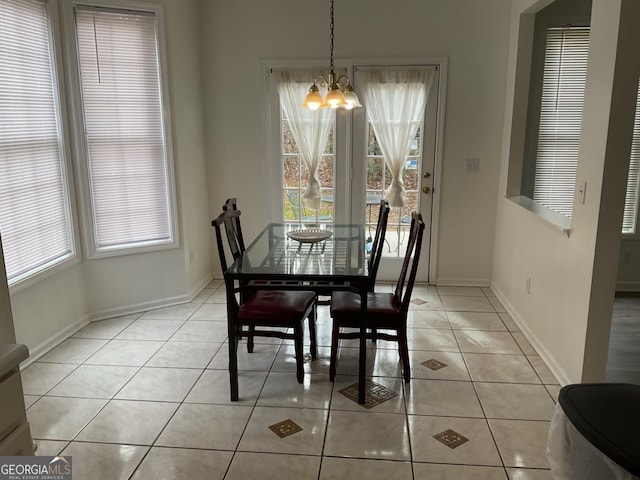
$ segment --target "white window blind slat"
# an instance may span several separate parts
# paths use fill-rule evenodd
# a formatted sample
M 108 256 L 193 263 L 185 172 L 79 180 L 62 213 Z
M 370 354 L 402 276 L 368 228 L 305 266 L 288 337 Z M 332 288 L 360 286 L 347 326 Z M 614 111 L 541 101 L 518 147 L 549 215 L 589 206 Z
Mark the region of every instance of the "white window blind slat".
M 639 88 L 637 99 L 630 162 L 625 201 L 625 205 L 623 219 L 623 228 L 622 233 L 627 234 L 635 234 L 637 229 L 638 205 L 640 194 L 640 86 Z
M 156 23 L 156 17 L 145 12 L 124 12 L 83 8 L 76 9 L 76 25 L 84 114 L 96 248 L 133 246 L 141 244 L 173 241 L 170 211 L 167 160 L 161 96 Z
M 70 257 L 72 253 L 72 234 L 62 162 L 62 136 L 57 107 L 54 65 L 46 5 L 40 0 L 0 0 L 0 231 L 2 238 L 8 279 L 10 284 Z
M 537 149 L 533 199 L 539 203 L 566 216 L 571 217 L 573 204 L 585 87 L 589 40 L 589 27 L 548 27 L 546 34 L 546 43 Z

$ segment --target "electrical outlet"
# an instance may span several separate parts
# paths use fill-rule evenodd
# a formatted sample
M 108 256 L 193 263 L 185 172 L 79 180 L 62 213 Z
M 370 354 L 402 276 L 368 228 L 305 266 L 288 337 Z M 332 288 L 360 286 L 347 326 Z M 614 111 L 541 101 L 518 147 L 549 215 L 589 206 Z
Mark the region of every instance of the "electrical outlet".
M 467 158 L 466 161 L 466 173 L 478 173 L 479 171 L 479 159 L 477 158 Z

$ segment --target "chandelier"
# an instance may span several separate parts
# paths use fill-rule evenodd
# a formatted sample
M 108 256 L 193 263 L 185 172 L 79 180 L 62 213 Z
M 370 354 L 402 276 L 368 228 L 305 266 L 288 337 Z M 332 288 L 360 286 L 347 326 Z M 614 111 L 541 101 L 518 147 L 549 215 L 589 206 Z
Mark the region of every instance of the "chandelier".
M 334 0 L 331 0 L 330 15 L 330 71 L 328 76 L 320 74 L 315 76 L 312 84 L 302 106 L 314 110 L 327 107 L 334 108 L 344 108 L 350 110 L 361 106 L 357 96 L 351 85 L 351 81 L 347 75 L 336 76 L 334 64 Z M 324 101 L 316 83 L 328 88 L 327 94 Z

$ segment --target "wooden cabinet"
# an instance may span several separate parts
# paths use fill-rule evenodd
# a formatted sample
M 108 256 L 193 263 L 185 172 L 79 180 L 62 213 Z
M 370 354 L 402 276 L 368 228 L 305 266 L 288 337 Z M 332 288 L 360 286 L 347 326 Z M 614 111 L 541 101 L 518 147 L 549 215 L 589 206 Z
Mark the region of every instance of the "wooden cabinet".
M 29 427 L 26 415 L 19 363 L 28 357 L 28 350 L 24 345 L 8 344 L 0 344 L 0 403 L 2 407 L 0 415 L 0 456 L 25 455 L 33 455 L 33 450 Z
M 0 456 L 33 455 L 33 445 L 26 415 L 21 376 L 19 367 L 20 363 L 28 358 L 29 354 L 27 347 L 16 343 L 9 293 L 2 249 L 2 243 L 0 238 Z

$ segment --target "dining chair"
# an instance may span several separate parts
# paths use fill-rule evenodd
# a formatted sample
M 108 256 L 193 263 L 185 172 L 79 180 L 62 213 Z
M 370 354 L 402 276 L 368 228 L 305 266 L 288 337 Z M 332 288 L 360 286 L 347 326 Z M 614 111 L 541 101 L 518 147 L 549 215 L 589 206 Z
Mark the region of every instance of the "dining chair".
M 425 225 L 420 213 L 413 212 L 412 217 L 407 248 L 399 278 L 393 293 L 368 292 L 364 324 L 367 330 L 366 338 L 378 338 L 391 341 L 397 341 L 405 383 L 410 383 L 410 369 L 407 340 L 407 317 L 412 291 L 415 283 Z M 331 301 L 330 313 L 333 320 L 330 365 L 330 381 L 335 381 L 338 346 L 341 339 L 348 339 L 359 338 L 360 334 L 361 308 L 361 298 L 359 293 L 348 291 L 334 292 Z M 342 331 L 342 329 L 358 329 L 358 331 Z M 393 330 L 392 334 L 380 330 Z
M 383 242 L 385 241 L 386 231 L 390 209 L 388 200 L 381 199 L 376 229 L 376 233 L 373 240 L 371 250 L 367 260 L 368 274 L 368 283 L 367 287 L 369 292 L 374 292 L 380 262 L 383 251 Z M 371 339 L 373 343 L 376 343 L 378 337 L 376 328 L 371 328 Z M 356 283 L 355 288 L 360 287 Z
M 294 340 L 297 381 L 302 384 L 304 379 L 303 334 L 304 320 L 308 317 L 309 325 L 311 358 L 315 359 L 317 354 L 315 320 L 316 318 L 315 293 L 310 291 L 263 289 L 256 289 L 255 285 L 241 284 L 237 285 L 225 276 L 225 282 L 229 331 L 235 334 L 235 343 L 228 346 L 237 352 L 238 340 L 242 337 L 247 337 L 247 347 L 249 354 L 254 351 L 253 337 L 273 337 Z M 235 259 L 235 252 L 241 252 L 239 222 L 241 211 L 229 205 L 217 218 L 212 221 L 212 225 L 215 229 L 218 250 L 222 272 L 227 273 L 228 265 L 222 237 L 222 228 L 226 233 L 230 249 Z M 237 384 L 237 366 L 230 363 L 229 368 L 232 383 Z M 292 329 L 294 333 L 290 333 L 281 329 Z M 239 294 L 240 302 L 235 294 Z

